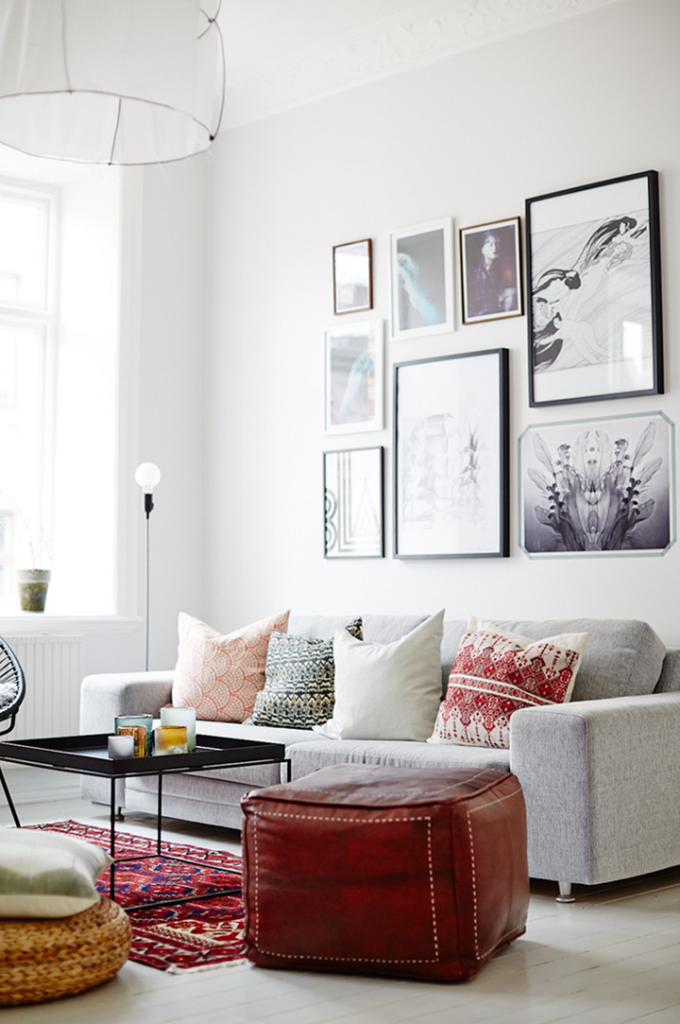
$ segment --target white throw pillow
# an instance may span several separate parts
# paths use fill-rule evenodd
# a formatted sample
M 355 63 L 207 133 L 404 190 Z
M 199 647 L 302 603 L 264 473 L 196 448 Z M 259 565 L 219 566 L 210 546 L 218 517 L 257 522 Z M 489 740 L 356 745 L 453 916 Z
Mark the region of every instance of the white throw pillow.
M 94 884 L 99 875 L 113 860 L 103 849 L 83 840 L 62 834 L 26 829 L 0 829 L 0 918 L 58 918 L 78 913 L 99 902 L 100 896 Z
M 358 640 L 344 630 L 335 632 L 334 649 L 335 671 L 335 703 L 333 717 L 323 725 L 314 727 L 315 731 L 326 737 L 336 739 L 359 739 L 426 740 L 432 733 L 442 693 L 441 668 L 441 649 L 444 609 L 428 619 L 402 638 L 387 645 Z

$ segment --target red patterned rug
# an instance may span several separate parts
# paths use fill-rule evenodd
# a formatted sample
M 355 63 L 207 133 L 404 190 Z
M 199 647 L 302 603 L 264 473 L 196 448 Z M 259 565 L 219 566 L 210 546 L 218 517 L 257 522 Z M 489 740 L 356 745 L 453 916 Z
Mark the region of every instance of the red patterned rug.
M 156 858 L 116 865 L 116 902 L 123 906 L 143 902 L 146 895 L 149 900 L 168 899 L 195 894 L 195 901 L 177 906 L 138 910 L 130 915 L 133 937 L 130 959 L 150 967 L 174 973 L 202 970 L 243 959 L 243 904 L 240 896 L 219 897 L 211 900 L 204 899 L 211 891 L 241 886 L 241 858 L 233 854 L 194 846 L 162 842 L 163 853 L 199 861 L 201 866 Z M 109 850 L 110 835 L 108 830 L 85 826 L 73 821 L 37 826 L 46 831 L 65 832 Z M 116 857 L 155 853 L 155 840 L 116 832 Z M 96 886 L 106 896 L 109 891 L 109 871 L 105 870 Z M 228 868 L 227 873 L 215 868 Z

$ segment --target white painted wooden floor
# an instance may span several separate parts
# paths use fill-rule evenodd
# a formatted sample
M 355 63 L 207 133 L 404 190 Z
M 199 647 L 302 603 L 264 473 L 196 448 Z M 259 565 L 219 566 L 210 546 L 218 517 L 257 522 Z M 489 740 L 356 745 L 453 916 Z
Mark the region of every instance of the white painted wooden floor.
M 240 1024 L 263 1021 L 273 1024 L 399 1024 L 404 1021 L 431 1024 L 550 1024 L 624 1024 L 633 1020 L 653 1024 L 680 1024 L 680 868 L 590 891 L 577 887 L 578 903 L 558 906 L 553 885 L 534 882 L 527 934 L 497 956 L 471 983 L 448 985 L 288 971 L 271 971 L 244 964 L 184 976 L 169 975 L 129 962 L 115 979 L 89 992 L 55 1002 L 2 1010 L 2 1024 Z M 73 777 L 32 769 L 9 769 L 7 776 L 25 824 L 70 818 L 106 827 L 107 809 L 79 800 Z M 239 833 L 170 821 L 167 838 L 238 851 Z M 122 828 L 151 835 L 153 820 L 142 815 L 129 816 Z M 11 823 L 0 791 L 0 824 Z

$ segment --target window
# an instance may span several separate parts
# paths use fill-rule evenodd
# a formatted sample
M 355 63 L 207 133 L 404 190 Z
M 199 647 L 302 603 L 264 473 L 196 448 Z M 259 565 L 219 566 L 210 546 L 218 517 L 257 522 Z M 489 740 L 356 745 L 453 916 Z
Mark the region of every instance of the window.
M 34 567 L 52 569 L 47 605 L 48 616 L 111 616 L 130 604 L 127 593 L 118 593 L 129 560 L 118 512 L 119 462 L 123 457 L 119 438 L 122 196 L 124 180 L 118 168 L 67 165 L 24 157 L 26 181 L 0 177 L 0 615 L 9 616 L 19 612 L 15 570 Z M 0 174 L 5 173 L 7 156 L 0 146 Z
M 52 468 L 48 440 L 51 430 L 52 395 L 54 384 L 52 377 L 55 319 L 51 287 L 54 270 L 51 249 L 55 224 L 56 197 L 43 192 L 2 188 L 0 195 L 0 605 L 14 603 L 11 581 L 15 568 L 46 568 L 40 562 L 46 558 L 45 543 L 52 531 L 50 501 Z

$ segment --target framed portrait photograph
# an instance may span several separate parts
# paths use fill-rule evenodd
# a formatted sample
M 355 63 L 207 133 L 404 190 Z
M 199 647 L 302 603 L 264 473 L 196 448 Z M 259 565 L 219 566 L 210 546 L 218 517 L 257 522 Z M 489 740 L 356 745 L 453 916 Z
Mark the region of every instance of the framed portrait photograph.
M 462 316 L 463 323 L 468 324 L 522 315 L 521 247 L 520 240 L 520 217 L 460 229 L 460 249 Z
M 619 555 L 663 555 L 675 541 L 674 425 L 662 412 L 528 426 L 519 441 L 520 505 L 520 546 L 529 558 L 582 556 L 587 557 L 609 557 Z
M 336 315 L 369 310 L 373 307 L 372 284 L 372 243 L 370 238 L 333 246 L 333 267 L 334 311 Z
M 394 497 L 395 505 L 394 556 L 400 558 L 506 557 L 509 553 L 509 432 L 508 349 L 498 349 L 398 363 L 394 368 Z
M 384 558 L 384 447 L 364 448 L 324 452 L 324 505 L 325 511 L 324 558 Z
M 325 332 L 325 429 L 328 434 L 343 434 L 361 431 L 379 430 L 383 428 L 384 355 L 383 323 L 380 319 L 331 328 Z
M 546 195 L 526 200 L 529 372 L 529 394 L 532 407 L 663 393 L 663 370 L 658 173 L 649 171 Z
M 391 294 L 391 336 L 395 339 L 453 331 L 453 279 L 452 218 L 444 219 L 392 232 L 390 236 Z

